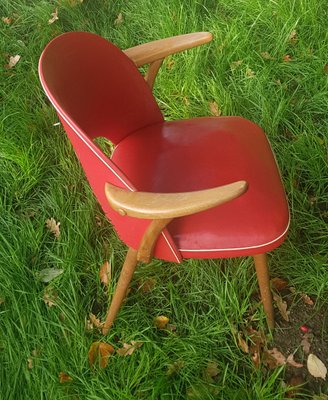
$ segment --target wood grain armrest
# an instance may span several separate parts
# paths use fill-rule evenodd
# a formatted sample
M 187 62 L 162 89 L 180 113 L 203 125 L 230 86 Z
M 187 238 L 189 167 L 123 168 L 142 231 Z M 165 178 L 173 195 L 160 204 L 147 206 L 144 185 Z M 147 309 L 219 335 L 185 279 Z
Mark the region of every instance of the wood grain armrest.
M 161 60 L 167 56 L 190 48 L 198 46 L 211 41 L 214 35 L 208 32 L 197 32 L 195 33 L 185 34 L 158 40 L 143 44 L 124 50 L 124 52 L 135 64 L 138 67 L 142 65 L 152 63 L 157 60 Z
M 126 215 L 138 218 L 151 219 L 169 219 L 194 214 L 214 207 L 234 199 L 240 196 L 246 191 L 248 186 L 246 181 L 238 181 L 233 183 L 215 188 L 198 191 L 179 193 L 160 193 L 138 192 L 133 192 L 122 189 L 107 183 L 105 185 L 105 194 L 112 208 L 117 211 L 120 215 Z

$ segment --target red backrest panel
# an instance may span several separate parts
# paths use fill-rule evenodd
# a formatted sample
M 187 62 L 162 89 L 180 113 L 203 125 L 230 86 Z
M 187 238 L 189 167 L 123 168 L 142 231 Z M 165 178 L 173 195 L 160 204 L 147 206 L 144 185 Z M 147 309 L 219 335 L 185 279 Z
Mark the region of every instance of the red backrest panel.
M 50 42 L 45 49 L 40 59 L 40 72 L 42 76 L 43 83 L 59 106 L 90 138 L 104 136 L 116 144 L 130 133 L 143 127 L 164 120 L 150 89 L 133 63 L 122 51 L 100 36 L 85 32 L 70 32 L 59 36 Z

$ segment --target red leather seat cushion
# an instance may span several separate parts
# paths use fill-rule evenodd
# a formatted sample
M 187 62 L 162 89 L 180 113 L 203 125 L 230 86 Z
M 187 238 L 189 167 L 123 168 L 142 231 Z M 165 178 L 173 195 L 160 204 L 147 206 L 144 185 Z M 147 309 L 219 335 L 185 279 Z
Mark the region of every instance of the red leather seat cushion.
M 170 122 L 162 122 L 134 132 L 119 143 L 111 159 L 128 177 L 135 187 L 140 191 L 159 192 L 183 192 L 204 189 L 226 184 L 240 180 L 246 180 L 249 185 L 248 191 L 239 198 L 210 210 L 189 216 L 176 219 L 167 227 L 184 258 L 206 258 L 229 257 L 262 253 L 277 247 L 284 240 L 289 224 L 289 211 L 279 172 L 269 144 L 264 133 L 256 124 L 239 117 L 212 117 Z

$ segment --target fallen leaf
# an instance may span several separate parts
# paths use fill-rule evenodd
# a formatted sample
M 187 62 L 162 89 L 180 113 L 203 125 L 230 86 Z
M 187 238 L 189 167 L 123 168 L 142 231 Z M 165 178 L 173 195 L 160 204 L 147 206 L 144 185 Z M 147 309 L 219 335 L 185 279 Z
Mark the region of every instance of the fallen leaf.
M 60 372 L 58 376 L 59 378 L 59 382 L 62 384 L 69 382 L 73 380 L 73 378 L 68 375 L 68 374 L 64 372 Z
M 284 62 L 288 62 L 292 61 L 291 56 L 287 54 L 288 55 L 284 55 L 283 57 L 283 60 Z
M 325 74 L 328 74 L 328 62 L 326 65 L 325 63 L 323 70 Z
M 281 278 L 277 277 L 271 279 L 271 284 L 272 288 L 278 291 L 279 292 L 286 288 L 288 286 L 288 282 L 285 280 Z
M 273 369 L 279 366 L 287 364 L 286 363 L 286 357 L 276 348 L 272 348 L 274 349 L 269 349 L 263 352 L 263 362 L 268 368 Z
M 58 10 L 57 7 L 53 13 L 51 13 L 52 19 L 51 17 L 48 21 L 48 24 L 53 24 L 56 20 L 60 19 L 58 17 Z
M 134 354 L 132 353 L 137 349 L 135 348 L 139 348 L 144 344 L 139 342 L 133 341 L 131 341 L 130 344 L 126 343 L 123 343 L 123 348 L 120 348 L 115 351 L 121 356 L 125 356 L 124 357 Z
M 169 322 L 169 318 L 165 316 L 161 315 L 163 316 L 159 316 L 155 317 L 154 322 L 155 327 L 156 327 L 161 330 L 165 329 L 167 325 Z
M 94 342 L 93 342 L 88 352 L 88 358 L 90 366 L 94 366 L 95 363 L 98 359 L 99 365 L 101 368 L 105 368 L 107 366 L 109 357 L 115 352 L 114 348 L 110 344 L 98 341 Z
M 180 360 L 173 362 L 174 363 L 168 365 L 166 373 L 167 376 L 171 376 L 177 374 L 184 366 L 184 362 L 181 360 Z
M 313 400 L 328 400 L 328 395 L 322 393 L 319 395 L 315 395 L 310 399 Z
M 171 57 L 167 59 L 166 66 L 167 69 L 170 70 L 172 69 L 175 63 L 175 62 L 172 57 Z
M 324 363 L 315 355 L 311 353 L 308 357 L 307 362 L 307 368 L 309 372 L 313 377 L 320 378 L 325 380 L 326 379 L 327 369 Z
M 271 55 L 267 52 L 261 52 L 261 56 L 265 59 L 269 60 L 273 60 L 273 56 L 272 58 Z
M 237 60 L 239 61 L 235 61 L 230 64 L 231 69 L 233 70 L 235 69 L 243 63 L 243 60 Z
M 245 74 L 247 77 L 254 77 L 256 75 L 254 71 L 252 69 L 248 68 L 247 67 Z
M 143 293 L 148 293 L 152 291 L 155 286 L 157 282 L 155 278 L 148 278 L 148 279 L 144 281 L 139 284 L 139 290 Z
M 238 332 L 237 337 L 238 345 L 241 349 L 243 352 L 248 353 L 249 353 L 249 347 L 245 340 L 242 336 L 242 332 Z
M 0 305 L 4 303 L 5 301 L 1 296 L 0 299 Z
M 287 363 L 288 364 L 296 368 L 302 368 L 303 366 L 303 364 L 299 363 L 294 360 L 294 356 L 295 355 L 291 354 L 287 357 L 286 361 Z
M 89 319 L 87 319 L 87 330 L 90 331 L 94 329 L 92 328 L 102 328 L 104 324 L 92 313 L 89 314 Z
M 14 56 L 10 56 L 9 58 L 9 62 L 5 66 L 6 69 L 10 69 L 14 68 L 19 61 L 21 57 L 20 55 L 16 55 Z
M 2 21 L 6 24 L 10 25 L 13 21 L 13 18 L 9 17 L 2 17 Z
M 114 25 L 119 25 L 123 23 L 124 19 L 122 13 L 119 13 L 117 17 L 114 22 Z
M 32 369 L 33 367 L 33 359 L 30 357 L 28 357 L 27 362 L 28 369 Z
M 221 115 L 221 111 L 219 110 L 218 105 L 215 101 L 211 101 L 213 102 L 209 102 L 209 106 L 211 114 L 215 116 L 219 116 Z
M 57 223 L 54 218 L 51 218 L 46 220 L 46 226 L 49 230 L 50 232 L 54 234 L 57 239 L 59 238 L 60 234 L 60 230 L 59 225 L 60 227 L 60 222 Z
M 298 375 L 295 376 L 292 376 L 287 383 L 287 389 L 285 393 L 285 397 L 288 398 L 292 398 L 299 399 L 300 397 L 300 388 L 294 388 L 303 384 L 304 384 L 304 380 L 303 380 L 302 376 Z
M 58 297 L 58 295 L 52 288 L 50 289 L 45 291 L 44 295 L 43 296 L 43 300 L 47 306 L 51 308 L 51 307 L 56 306 L 56 304 L 55 302 Z
M 187 96 L 184 96 L 183 99 L 184 104 L 188 107 L 190 104 L 190 102 Z
M 111 273 L 111 264 L 107 261 L 105 261 L 101 267 L 99 272 L 100 282 L 106 286 L 108 286 L 110 283 L 112 278 Z
M 294 30 L 290 33 L 289 37 L 289 41 L 294 44 L 297 42 L 297 34 L 296 30 Z
M 303 349 L 304 354 L 309 354 L 311 345 L 311 341 L 313 340 L 313 334 L 308 332 L 304 334 L 301 343 L 301 345 Z
M 176 331 L 177 327 L 176 326 L 172 324 L 168 324 L 166 327 L 166 329 L 172 332 Z
M 51 281 L 57 277 L 57 276 L 61 275 L 64 271 L 63 269 L 50 268 L 46 268 L 40 271 L 39 270 L 38 276 L 39 280 L 46 283 Z
M 261 331 L 257 331 L 251 327 L 247 327 L 247 333 L 249 334 L 249 338 L 251 342 L 249 346 L 249 353 L 254 364 L 257 369 L 260 365 L 261 358 L 260 355 L 262 352 L 263 345 L 266 343 L 266 339 L 265 334 Z
M 220 372 L 218 367 L 218 363 L 214 361 L 208 361 L 207 368 L 206 366 L 205 373 L 205 377 L 213 378 L 217 376 L 219 373 Z
M 313 300 L 306 294 L 305 293 L 301 293 L 300 295 L 304 303 L 309 305 L 313 306 L 314 304 Z
M 280 296 L 275 293 L 273 295 L 273 299 L 274 299 L 279 310 L 281 315 L 285 321 L 289 322 L 289 311 L 287 311 L 287 304 Z

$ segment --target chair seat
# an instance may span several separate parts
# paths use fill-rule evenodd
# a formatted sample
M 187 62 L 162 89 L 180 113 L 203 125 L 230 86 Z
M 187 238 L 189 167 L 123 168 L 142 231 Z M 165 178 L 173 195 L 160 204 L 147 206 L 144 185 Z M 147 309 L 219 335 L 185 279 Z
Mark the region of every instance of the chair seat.
M 278 246 L 285 238 L 289 223 L 289 211 L 280 176 L 270 145 L 263 131 L 256 124 L 239 117 L 209 117 L 158 123 L 134 132 L 120 142 L 116 147 L 112 157 L 113 162 L 122 170 L 138 190 L 150 192 L 185 192 L 210 188 L 245 179 L 249 185 L 248 191 L 240 197 L 228 203 L 194 215 L 175 219 L 168 225 L 168 229 L 183 258 L 216 258 L 260 254 L 271 250 Z

